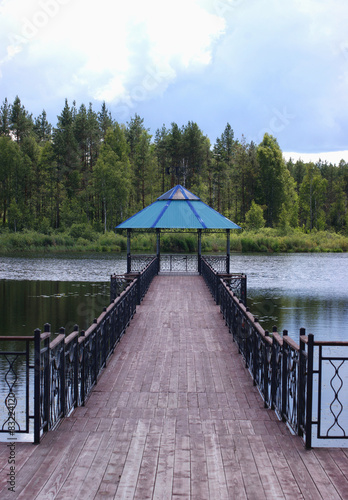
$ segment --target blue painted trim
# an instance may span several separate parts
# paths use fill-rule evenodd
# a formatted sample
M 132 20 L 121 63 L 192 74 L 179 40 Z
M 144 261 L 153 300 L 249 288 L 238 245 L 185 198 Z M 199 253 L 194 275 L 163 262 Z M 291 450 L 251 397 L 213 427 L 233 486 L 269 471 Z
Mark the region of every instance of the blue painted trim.
M 152 204 L 144 208 L 138 212 L 121 223 L 117 226 L 116 225 L 115 229 L 123 229 L 121 226 L 123 226 L 123 225 L 131 220 L 142 212 L 146 210 L 150 207 L 156 203 L 157 202 L 153 202 Z M 126 229 L 128 228 L 126 227 L 124 227 L 124 229 Z
M 178 184 L 174 189 L 173 187 L 173 191 L 169 198 L 169 200 L 172 200 L 173 197 L 177 191 L 180 187 Z
M 173 190 L 170 196 L 168 201 L 165 206 L 160 213 L 151 227 L 151 228 L 155 228 L 162 217 L 168 208 L 175 194 L 180 187 L 181 186 L 176 186 Z
M 218 228 L 220 227 L 213 228 L 209 228 L 212 229 L 240 229 L 242 228 L 235 223 L 234 222 L 229 220 L 228 218 L 221 214 L 217 211 L 205 203 L 201 201 L 202 205 L 203 204 L 218 215 L 230 223 L 233 224 L 234 227 L 226 228 Z
M 155 228 L 157 224 L 164 214 L 165 212 L 168 208 L 172 200 L 170 198 L 166 204 L 165 206 L 160 213 L 151 227 L 151 228 Z
M 192 211 L 198 220 L 200 224 L 201 224 L 203 228 L 207 228 L 206 224 L 204 222 L 195 209 L 192 204 L 190 200 L 186 199 L 186 200 Z
M 183 186 L 180 186 L 181 190 L 180 188 L 181 192 L 186 200 L 190 200 L 189 199 L 186 194 L 184 188 L 181 187 Z M 192 207 L 191 208 L 192 210 Z

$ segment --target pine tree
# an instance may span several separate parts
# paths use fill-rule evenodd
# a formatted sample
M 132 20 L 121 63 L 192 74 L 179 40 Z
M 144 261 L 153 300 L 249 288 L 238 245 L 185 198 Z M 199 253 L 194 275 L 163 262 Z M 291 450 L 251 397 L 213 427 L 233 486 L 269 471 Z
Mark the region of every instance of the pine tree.
M 163 193 L 170 189 L 170 179 L 169 175 L 170 171 L 170 164 L 171 162 L 169 148 L 169 133 L 164 124 L 161 129 L 157 129 L 155 136 L 155 143 L 156 147 L 155 151 L 157 159 L 159 170 L 159 176 L 161 180 L 161 192 Z
M 77 195 L 80 185 L 79 161 L 78 146 L 74 132 L 74 108 L 70 108 L 66 98 L 64 108 L 62 112 L 58 117 L 58 121 L 57 128 L 54 128 L 53 135 L 53 139 L 55 155 L 56 169 L 56 187 L 55 191 L 56 199 L 56 227 L 60 227 L 60 215 L 61 203 L 63 194 L 62 189 L 65 190 L 69 198 Z
M 5 98 L 3 103 L 0 109 L 0 136 L 9 136 L 10 134 L 10 125 L 11 107 L 8 102 L 7 98 Z
M 258 204 L 266 206 L 266 225 L 272 227 L 277 224 L 279 217 L 282 205 L 285 201 L 286 196 L 285 191 L 285 176 L 286 168 L 282 153 L 276 140 L 273 136 L 266 133 L 262 141 L 259 145 L 257 151 L 257 155 L 260 171 L 257 196 L 256 200 Z
M 113 121 L 111 115 L 111 114 L 107 108 L 104 100 L 102 104 L 101 110 L 98 114 L 98 120 L 102 138 L 104 141 L 107 132 L 109 128 L 113 126 Z
M 10 120 L 10 129 L 16 142 L 19 143 L 24 139 L 24 137 L 28 136 L 32 130 L 33 126 L 32 116 L 28 114 L 17 95 L 11 107 Z
M 52 128 L 51 124 L 47 121 L 47 117 L 46 112 L 47 111 L 43 110 L 41 115 L 38 116 L 35 120 L 33 129 L 36 136 L 37 140 L 39 143 L 43 143 L 51 140 L 52 136 Z

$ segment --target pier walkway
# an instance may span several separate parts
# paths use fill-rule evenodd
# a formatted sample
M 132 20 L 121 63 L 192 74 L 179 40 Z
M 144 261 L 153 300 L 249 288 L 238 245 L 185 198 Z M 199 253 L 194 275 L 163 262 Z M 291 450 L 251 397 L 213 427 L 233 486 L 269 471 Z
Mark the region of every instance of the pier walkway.
M 198 276 L 157 276 L 153 281 L 130 326 L 120 342 L 85 406 L 77 408 L 57 429 L 46 434 L 39 445 L 17 443 L 15 450 L 15 493 L 8 491 L 8 466 L 9 447 L 0 443 L 0 499 L 114 499 L 234 499 L 348 499 L 348 451 L 339 448 L 306 450 L 301 439 L 291 435 L 285 424 L 277 419 L 275 412 L 264 408 L 263 402 L 246 369 L 219 310 L 202 278 Z

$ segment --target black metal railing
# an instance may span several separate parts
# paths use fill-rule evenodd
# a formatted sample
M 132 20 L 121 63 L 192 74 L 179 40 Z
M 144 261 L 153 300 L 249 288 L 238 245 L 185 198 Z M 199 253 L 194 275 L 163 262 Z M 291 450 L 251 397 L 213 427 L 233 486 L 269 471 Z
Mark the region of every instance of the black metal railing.
M 341 440 L 348 439 L 348 405 L 345 405 L 347 398 L 348 358 L 348 342 L 320 341 L 313 343 L 318 352 L 314 359 L 315 365 L 313 372 L 317 379 L 318 391 L 318 396 L 316 404 L 316 410 L 317 418 L 313 420 L 312 424 L 315 425 L 317 430 L 316 435 L 318 439 L 323 439 L 327 440 L 332 438 Z
M 153 257 L 139 276 L 138 291 L 138 304 L 140 304 L 148 290 L 154 276 L 158 274 L 159 270 L 159 263 L 157 257 Z
M 219 256 L 202 256 L 200 266 L 201 272 L 216 302 L 219 303 L 219 293 L 220 281 L 222 278 L 230 290 L 246 305 L 247 301 L 247 275 L 240 273 L 226 273 L 222 266 L 215 264 L 223 262 L 221 260 L 222 258 L 226 265 L 226 258 Z
M 142 272 L 156 257 L 157 256 L 145 254 L 132 254 L 130 258 L 131 258 L 131 272 Z
M 322 446 L 322 440 L 348 439 L 348 393 L 347 389 L 348 379 L 348 342 L 315 341 L 312 334 L 306 336 L 304 328 L 300 330 L 299 344 L 289 337 L 286 329 L 281 336 L 275 326 L 272 333 L 265 331 L 240 298 L 235 295 L 224 278 L 222 277 L 202 258 L 202 274 L 213 296 L 220 307 L 221 311 L 255 384 L 263 398 L 265 406 L 274 409 L 280 418 L 287 423 L 295 433 L 302 437 L 307 448 L 312 447 L 315 438 L 315 445 Z
M 10 437 L 16 434 L 29 433 L 30 427 L 30 422 L 34 408 L 31 406 L 30 381 L 33 377 L 34 369 L 30 355 L 30 346 L 34 340 L 34 336 L 26 337 L 16 337 L 9 337 L 9 341 L 5 347 L 5 342 L 1 342 L 0 355 L 1 387 L 1 392 L 4 399 L 2 404 L 0 432 L 7 433 Z M 17 389 L 20 383 L 22 389 L 19 396 Z
M 203 259 L 215 272 L 220 273 L 226 273 L 228 256 L 224 255 L 204 255 Z
M 80 332 L 77 324 L 68 336 L 62 327 L 53 341 L 49 323 L 45 325 L 42 333 L 38 328 L 31 337 L 0 337 L 0 342 L 15 342 L 25 346 L 25 349 L 0 351 L 0 358 L 6 386 L 0 391 L 4 396 L 5 416 L 2 420 L 0 431 L 9 435 L 20 433 L 32 434 L 34 443 L 39 443 L 43 433 L 55 428 L 64 416 L 69 415 L 76 406 L 83 405 L 89 396 L 108 360 L 136 312 L 136 306 L 144 297 L 154 276 L 158 273 L 158 259 L 153 257 L 143 270 L 128 280 L 126 288 L 116 297 L 111 302 L 87 330 Z M 23 384 L 16 383 L 25 376 L 25 398 L 18 391 L 23 391 Z M 24 366 L 18 363 L 19 358 L 24 359 Z M 21 400 L 21 410 L 17 411 Z
M 198 256 L 193 254 L 189 255 L 179 254 L 161 254 L 160 259 L 160 272 L 167 272 L 176 273 L 174 272 L 183 273 L 198 273 Z
M 130 273 L 122 275 L 112 275 L 110 281 L 110 302 L 112 301 L 122 293 L 136 277 L 138 280 L 137 290 L 138 304 L 140 304 L 147 291 L 150 284 L 153 278 L 159 271 L 159 265 L 158 258 L 155 256 L 147 257 L 149 256 L 140 256 L 141 258 L 135 267 L 139 268 L 141 262 L 143 265 L 141 271 L 133 270 Z M 133 264 L 135 261 L 131 260 Z
M 52 342 L 49 324 L 45 325 L 43 333 L 37 329 L 33 337 L 0 337 L 0 346 L 7 342 L 7 349 L 0 350 L 0 366 L 4 376 L 0 389 L 3 396 L 0 431 L 11 436 L 22 433 L 33 433 L 34 442 L 38 443 L 43 433 L 56 427 L 63 417 L 69 414 L 77 406 L 84 404 L 118 342 L 124 333 L 153 278 L 158 272 L 158 259 L 153 257 L 142 272 L 129 277 L 126 288 L 110 304 L 86 331 L 79 332 L 78 326 L 67 336 L 62 328 Z M 263 398 L 265 406 L 271 408 L 299 435 L 303 437 L 306 447 L 312 447 L 312 437 L 320 445 L 325 440 L 340 440 L 341 443 L 348 439 L 348 342 L 314 341 L 314 335 L 305 336 L 305 330 L 301 328 L 299 345 L 289 337 L 286 330 L 280 336 L 275 326 L 272 333 L 265 331 L 240 298 L 231 289 L 227 277 L 217 272 L 202 257 L 202 274 L 223 315 L 249 371 Z
M 219 304 L 219 289 L 221 284 L 219 275 L 208 262 L 205 257 L 201 257 L 201 273 L 205 281 L 208 286 L 210 291 L 213 296 L 216 303 Z

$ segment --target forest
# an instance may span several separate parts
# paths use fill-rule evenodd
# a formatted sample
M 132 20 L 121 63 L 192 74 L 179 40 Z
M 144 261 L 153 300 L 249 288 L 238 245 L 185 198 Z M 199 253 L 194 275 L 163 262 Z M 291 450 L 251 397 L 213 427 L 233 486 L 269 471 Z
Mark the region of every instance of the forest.
M 236 138 L 232 127 L 228 122 L 213 145 L 196 123 L 190 121 L 185 125 L 171 124 L 169 128 L 164 125 L 151 134 L 143 119 L 136 114 L 125 124 L 116 122 L 104 102 L 96 112 L 91 105 L 70 105 L 67 99 L 55 125 L 50 125 L 45 110 L 37 117 L 33 117 L 17 96 L 12 104 L 5 98 L 0 109 L 0 233 L 11 233 L 32 230 L 46 235 L 83 227 L 101 233 L 113 231 L 116 225 L 154 201 L 163 193 L 179 183 L 201 197 L 203 201 L 245 229 L 275 228 L 306 233 L 326 231 L 348 235 L 348 163 L 342 160 L 338 165 L 323 163 L 285 162 L 276 138 L 265 133 L 261 144 L 248 143 L 244 137 Z

